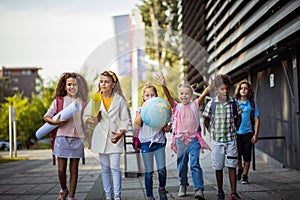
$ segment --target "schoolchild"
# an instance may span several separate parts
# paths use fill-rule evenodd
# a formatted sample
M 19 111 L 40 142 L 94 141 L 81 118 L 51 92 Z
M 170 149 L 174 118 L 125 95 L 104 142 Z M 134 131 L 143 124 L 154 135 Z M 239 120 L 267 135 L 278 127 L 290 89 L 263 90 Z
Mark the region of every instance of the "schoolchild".
M 176 117 L 176 124 L 173 124 L 173 128 L 174 136 L 172 140 L 171 148 L 177 153 L 177 162 L 178 178 L 180 183 L 178 195 L 180 197 L 186 196 L 186 191 L 189 184 L 187 175 L 188 171 L 188 163 L 190 157 L 190 170 L 194 188 L 195 193 L 194 195 L 195 199 L 205 199 L 203 193 L 204 189 L 204 185 L 203 174 L 199 159 L 201 148 L 203 149 L 204 145 L 200 146 L 203 140 L 202 138 L 198 112 L 200 104 L 202 103 L 205 97 L 209 92 L 209 86 L 205 89 L 198 99 L 192 101 L 193 95 L 193 91 L 192 86 L 186 83 L 179 85 L 178 92 L 180 103 L 175 102 L 168 89 L 166 85 L 165 80 L 163 74 L 157 74 L 156 77 L 157 81 L 160 83 L 167 98 L 172 108 L 173 112 L 173 117 Z
M 99 154 L 101 169 L 101 173 L 104 191 L 107 199 L 121 200 L 121 179 L 120 160 L 124 145 L 124 136 L 127 131 L 129 124 L 129 117 L 127 105 L 125 97 L 124 97 L 121 89 L 119 80 L 115 73 L 107 70 L 101 73 L 98 85 L 98 92 L 102 97 L 97 116 L 91 116 L 93 101 L 89 102 L 85 110 L 84 117 L 84 122 L 94 126 L 91 145 L 91 151 Z M 112 191 L 111 174 L 112 174 L 113 189 L 114 195 L 112 195 Z
M 214 85 L 217 95 L 215 98 L 208 102 L 203 113 L 204 121 L 205 125 L 207 129 L 213 136 L 212 164 L 212 167 L 215 171 L 217 183 L 218 191 L 218 200 L 222 200 L 226 198 L 223 189 L 223 170 L 224 166 L 228 167 L 229 173 L 229 179 L 231 190 L 230 200 L 239 200 L 240 198 L 236 191 L 236 171 L 238 160 L 238 156 L 236 140 L 236 132 L 240 125 L 241 119 L 241 110 L 237 102 L 228 94 L 230 94 L 231 78 L 227 75 L 217 75 L 214 80 Z
M 58 176 L 60 184 L 61 189 L 58 196 L 58 200 L 73 199 L 74 199 L 75 195 L 78 177 L 78 167 L 80 158 L 84 158 L 84 131 L 82 126 L 81 111 L 76 112 L 70 119 L 66 120 L 61 120 L 59 116 L 55 121 L 52 117 L 56 114 L 57 108 L 57 102 L 55 99 L 44 116 L 44 120 L 48 123 L 54 125 L 58 125 L 54 146 L 53 155 L 57 156 L 58 164 Z M 67 107 L 70 104 L 75 101 L 82 104 L 87 101 L 88 95 L 88 88 L 86 80 L 78 73 L 63 73 L 60 78 L 57 85 L 55 93 L 55 98 L 63 98 L 63 108 Z M 67 176 L 66 172 L 68 159 L 69 159 L 69 169 L 70 173 L 69 190 L 67 184 Z
M 156 128 L 148 126 L 143 123 L 141 116 L 141 107 L 139 107 L 136 113 L 136 116 L 134 122 L 135 130 L 138 135 L 134 136 L 137 137 L 141 144 L 140 143 L 141 152 L 145 169 L 144 177 L 144 181 L 146 190 L 146 195 L 148 200 L 154 200 L 153 189 L 153 178 L 154 168 L 153 164 L 155 159 L 157 168 L 158 178 L 159 183 L 158 192 L 160 200 L 167 200 L 166 190 L 165 185 L 166 187 L 167 171 L 166 166 L 165 147 L 166 139 L 165 134 L 163 129 L 168 126 L 166 126 L 163 128 Z M 143 103 L 151 98 L 159 96 L 158 95 L 156 87 L 153 85 L 148 83 L 143 87 L 142 94 Z
M 251 84 L 246 80 L 242 80 L 237 86 L 235 92 L 235 96 L 242 110 L 242 121 L 237 133 L 238 161 L 238 167 L 237 180 L 241 180 L 241 184 L 248 184 L 248 174 L 251 160 L 251 156 L 252 148 L 253 144 L 257 142 L 259 127 L 260 120 L 259 119 L 259 112 L 257 107 L 254 101 L 254 92 Z

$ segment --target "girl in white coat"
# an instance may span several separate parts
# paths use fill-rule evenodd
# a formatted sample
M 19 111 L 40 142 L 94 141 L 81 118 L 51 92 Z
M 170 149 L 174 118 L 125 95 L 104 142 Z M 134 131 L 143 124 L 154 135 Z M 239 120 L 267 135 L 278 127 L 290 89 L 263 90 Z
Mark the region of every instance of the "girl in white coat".
M 101 74 L 98 86 L 98 95 L 101 95 L 101 103 L 98 111 L 97 117 L 91 115 L 93 102 L 91 100 L 85 109 L 84 120 L 87 123 L 95 126 L 93 133 L 91 147 L 91 152 L 99 153 L 100 163 L 102 171 L 102 181 L 107 200 L 112 199 L 112 187 L 110 173 L 112 171 L 112 176 L 114 191 L 114 200 L 118 200 L 121 199 L 121 182 L 120 159 L 121 153 L 123 153 L 124 135 L 127 131 L 129 123 L 129 117 L 126 100 L 122 93 L 119 81 L 115 73 L 111 71 L 105 71 Z

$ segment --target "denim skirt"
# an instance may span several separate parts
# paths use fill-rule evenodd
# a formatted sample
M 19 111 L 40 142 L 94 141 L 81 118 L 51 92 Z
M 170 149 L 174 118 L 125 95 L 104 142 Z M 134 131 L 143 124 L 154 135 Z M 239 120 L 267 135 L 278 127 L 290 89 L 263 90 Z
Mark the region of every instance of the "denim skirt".
M 82 138 L 69 137 L 59 136 L 60 137 L 56 137 L 54 145 L 53 155 L 64 158 L 83 158 L 84 156 L 84 139 Z

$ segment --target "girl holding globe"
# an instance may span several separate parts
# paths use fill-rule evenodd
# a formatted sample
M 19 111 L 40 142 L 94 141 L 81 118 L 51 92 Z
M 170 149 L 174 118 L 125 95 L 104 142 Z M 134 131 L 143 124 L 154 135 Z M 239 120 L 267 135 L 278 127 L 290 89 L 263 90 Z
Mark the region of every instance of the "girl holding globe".
M 173 124 L 173 128 L 174 136 L 172 140 L 171 147 L 177 154 L 177 163 L 178 177 L 180 184 L 178 195 L 180 197 L 186 196 L 186 192 L 188 184 L 187 171 L 188 173 L 188 162 L 190 156 L 190 163 L 191 175 L 194 187 L 195 193 L 194 195 L 195 199 L 204 199 L 204 193 L 203 195 L 204 187 L 203 174 L 202 169 L 200 165 L 199 158 L 201 147 L 203 150 L 205 146 L 200 145 L 201 143 L 204 144 L 202 139 L 200 126 L 198 115 L 199 106 L 205 98 L 205 96 L 209 94 L 209 87 L 206 88 L 200 96 L 199 98 L 191 102 L 193 95 L 193 89 L 189 84 L 185 83 L 179 85 L 178 89 L 178 93 L 181 103 L 175 102 L 170 93 L 166 85 L 164 77 L 162 73 L 155 75 L 156 80 L 160 83 L 173 111 L 173 118 L 176 117 L 176 124 Z
M 105 71 L 101 74 L 98 86 L 98 93 L 101 98 L 96 98 L 98 95 L 93 95 L 95 96 L 95 100 L 100 100 L 100 104 L 98 106 L 98 113 L 93 115 L 95 107 L 93 105 L 93 101 L 90 101 L 86 107 L 83 120 L 88 124 L 95 125 L 92 137 L 91 150 L 92 152 L 99 153 L 100 163 L 102 171 L 102 181 L 107 200 L 112 200 L 112 190 L 111 177 L 110 173 L 112 173 L 112 177 L 114 190 L 114 200 L 121 200 L 121 182 L 120 159 L 124 144 L 123 137 L 127 130 L 129 123 L 129 117 L 126 100 L 122 93 L 122 92 L 118 78 L 114 72 L 110 71 Z
M 141 144 L 140 146 L 145 169 L 144 179 L 146 191 L 146 195 L 148 200 L 154 200 L 153 191 L 153 170 L 154 172 L 153 162 L 154 156 L 155 158 L 157 167 L 159 184 L 158 191 L 160 200 L 167 200 L 166 189 L 165 190 L 167 175 L 166 165 L 165 148 L 166 139 L 163 131 L 167 131 L 168 126 L 165 126 L 162 131 L 162 128 L 157 128 L 148 126 L 142 121 L 141 114 L 141 107 L 137 108 L 136 116 L 134 122 L 134 126 L 139 140 Z M 144 102 L 151 98 L 158 96 L 157 91 L 154 85 L 150 84 L 146 84 L 142 91 L 142 97 Z M 135 142 L 138 138 L 134 138 Z

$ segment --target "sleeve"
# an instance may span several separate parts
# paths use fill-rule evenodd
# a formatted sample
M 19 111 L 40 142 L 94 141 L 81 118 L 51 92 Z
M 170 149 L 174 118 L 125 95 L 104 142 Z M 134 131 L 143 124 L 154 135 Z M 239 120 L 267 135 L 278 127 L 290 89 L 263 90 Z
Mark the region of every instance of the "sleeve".
M 129 115 L 126 102 L 127 101 L 123 100 L 122 101 L 120 105 L 120 130 L 126 130 L 128 129 L 129 121 L 130 123 Z
M 207 118 L 211 118 L 211 114 L 210 109 L 211 105 L 211 101 L 209 101 L 206 105 L 204 110 L 202 116 Z
M 175 101 L 174 100 L 174 105 L 171 109 L 172 113 L 172 115 L 174 115 L 176 110 L 176 106 L 179 104 Z
M 83 123 L 86 123 L 87 119 L 91 116 L 90 112 L 91 114 L 91 108 L 92 100 L 90 100 L 86 106 L 83 113 L 82 118 Z
M 136 112 L 141 113 L 141 107 L 138 107 L 136 111 Z
M 198 98 L 193 101 L 195 102 L 193 102 L 196 107 L 197 112 L 199 109 L 199 107 Z
M 44 116 L 44 118 L 47 117 L 51 117 L 51 118 L 56 114 L 57 108 L 56 101 L 55 99 L 52 103 Z

